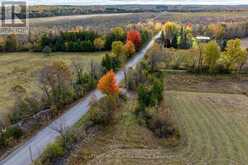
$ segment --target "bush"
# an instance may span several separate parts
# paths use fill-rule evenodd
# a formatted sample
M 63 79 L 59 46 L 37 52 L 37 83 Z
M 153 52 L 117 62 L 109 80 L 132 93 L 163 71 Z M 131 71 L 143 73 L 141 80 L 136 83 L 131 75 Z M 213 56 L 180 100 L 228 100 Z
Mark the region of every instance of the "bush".
M 144 69 L 143 71 L 143 68 L 139 65 L 138 65 L 135 70 L 131 69 L 129 71 L 127 74 L 126 81 L 127 81 L 126 84 L 126 88 L 129 90 L 137 90 L 139 84 L 144 84 L 146 80 L 146 74 Z
M 111 120 L 112 116 L 111 115 L 111 111 L 110 111 L 107 109 L 101 109 L 98 107 L 92 107 L 89 112 L 89 117 L 91 122 L 92 121 L 94 124 L 99 125 L 108 125 L 108 124 Z
M 42 52 L 48 56 L 49 55 L 51 55 L 49 54 L 53 51 L 52 50 L 49 46 L 45 46 L 42 50 Z
M 147 125 L 148 127 L 157 137 L 162 138 L 167 138 L 173 135 L 174 135 L 175 131 L 175 129 L 171 126 L 173 125 L 169 124 L 166 120 L 163 120 L 156 115 L 154 115 L 148 120 Z
M 38 112 L 41 110 L 42 106 L 40 102 L 36 96 L 28 96 L 24 98 L 18 98 L 16 102 L 15 110 L 9 117 L 12 124 L 16 123 L 24 119 L 29 117 Z
M 112 120 L 113 111 L 116 109 L 118 104 L 119 104 L 119 98 L 114 96 L 106 96 L 96 103 L 92 105 L 90 110 L 89 111 L 89 120 L 93 122 L 93 123 L 97 125 L 101 125 L 105 126 L 109 124 Z
M 49 144 L 44 152 L 44 154 L 42 156 L 41 160 L 42 164 L 53 164 L 53 160 L 54 161 L 58 158 L 63 156 L 65 153 L 65 151 L 62 145 L 63 144 L 61 144 L 57 142 L 55 143 Z
M 10 146 L 14 143 L 14 140 L 16 140 L 20 139 L 23 135 L 23 134 L 22 130 L 18 127 L 9 127 L 11 128 L 7 128 L 6 131 L 2 132 L 0 135 L 0 148 L 4 148 Z

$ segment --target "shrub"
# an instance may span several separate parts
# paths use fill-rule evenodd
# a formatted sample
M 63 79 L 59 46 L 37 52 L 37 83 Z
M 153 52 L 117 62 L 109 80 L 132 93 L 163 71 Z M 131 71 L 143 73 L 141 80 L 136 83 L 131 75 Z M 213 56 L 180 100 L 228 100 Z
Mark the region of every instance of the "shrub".
M 52 50 L 49 46 L 45 46 L 42 50 L 42 51 L 45 55 L 49 56 L 52 51 Z
M 117 97 L 110 96 L 106 96 L 96 103 L 92 105 L 90 110 L 89 111 L 89 120 L 93 122 L 94 124 L 101 125 L 105 126 L 109 124 L 112 120 L 113 111 L 114 111 L 119 103 L 119 98 Z
M 174 135 L 175 131 L 175 129 L 171 126 L 173 125 L 169 124 L 166 120 L 163 120 L 156 115 L 153 116 L 148 120 L 147 125 L 148 127 L 157 137 L 162 138 L 167 138 L 173 135 Z
M 54 161 L 58 158 L 63 156 L 65 153 L 65 151 L 61 143 L 55 142 L 56 143 L 49 144 L 44 152 L 43 156 L 42 154 L 41 162 L 44 164 L 53 164 L 53 160 Z
M 146 80 L 146 76 L 147 76 L 145 72 L 146 72 L 141 65 L 138 65 L 135 70 L 133 69 L 129 69 L 129 72 L 127 73 L 126 80 L 126 88 L 129 90 L 136 90 L 138 89 L 138 85 L 140 84 L 144 84 Z
M 15 111 L 9 116 L 10 120 L 11 123 L 13 124 L 18 122 L 19 121 L 31 116 L 32 115 L 40 111 L 43 106 L 40 100 L 35 96 L 22 96 L 25 98 L 17 97 L 16 100 Z
M 10 146 L 14 143 L 14 140 L 18 140 L 19 139 L 23 136 L 23 132 L 22 131 L 19 127 L 13 126 L 14 127 L 10 127 L 8 128 L 0 134 L 0 148 L 4 148 Z

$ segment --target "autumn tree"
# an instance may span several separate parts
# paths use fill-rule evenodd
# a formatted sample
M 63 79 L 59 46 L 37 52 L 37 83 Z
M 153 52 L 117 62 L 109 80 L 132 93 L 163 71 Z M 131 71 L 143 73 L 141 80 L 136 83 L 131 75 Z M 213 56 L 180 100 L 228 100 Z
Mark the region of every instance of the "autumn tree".
M 48 100 L 48 103 L 52 105 L 60 106 L 69 102 L 72 100 L 72 85 L 71 87 L 72 81 L 72 74 L 70 69 L 64 62 L 60 61 L 55 61 L 57 62 L 54 62 L 50 65 L 44 67 L 41 71 L 40 75 L 40 79 L 41 87 Z
M 204 53 L 203 60 L 205 64 L 209 67 L 209 72 L 213 72 L 215 68 L 217 60 L 219 59 L 221 53 L 220 52 L 220 48 L 217 43 L 216 41 L 212 41 L 208 43 L 207 43 L 204 48 Z
M 132 30 L 128 32 L 127 35 L 127 41 L 131 41 L 135 46 L 136 50 L 137 50 L 141 47 L 142 41 L 141 35 L 139 31 L 135 30 Z
M 100 37 L 98 39 L 97 37 L 94 41 L 94 47 L 98 50 L 102 50 L 103 49 L 105 44 L 105 40 Z
M 4 37 L 0 37 L 0 51 L 4 51 L 5 46 L 6 42 Z
M 114 41 L 112 44 L 112 53 L 116 55 L 117 57 L 121 55 L 124 51 L 124 46 L 123 42 L 119 41 Z
M 120 94 L 119 93 L 119 88 L 116 78 L 116 76 L 113 70 L 112 69 L 106 73 L 99 81 L 97 87 L 97 88 L 105 94 L 110 95 L 112 96 Z
M 162 24 L 160 22 L 157 22 L 156 24 L 155 22 L 154 29 L 157 33 L 158 32 L 162 29 Z
M 166 39 L 172 40 L 174 36 L 174 34 L 175 36 L 178 30 L 178 25 L 176 23 L 172 22 L 168 22 L 164 24 L 163 29 L 165 36 Z
M 208 32 L 214 39 L 218 40 L 222 39 L 222 38 L 224 34 L 224 26 L 220 24 L 212 24 L 208 25 Z
M 125 49 L 125 51 L 126 55 L 130 57 L 130 56 L 134 54 L 136 50 L 135 49 L 135 45 L 131 42 L 133 41 L 127 41 L 127 42 L 124 47 Z
M 230 70 L 235 70 L 239 69 L 239 72 L 246 61 L 247 59 L 247 51 L 242 49 L 241 47 L 241 43 L 240 39 L 236 39 L 234 40 L 229 40 L 227 43 L 227 45 L 225 51 L 221 57 L 221 61 L 225 64 L 226 68 Z
M 114 35 L 115 40 L 118 41 L 119 40 L 120 41 L 124 41 L 125 35 L 125 30 L 121 27 L 116 27 L 111 30 L 113 35 Z

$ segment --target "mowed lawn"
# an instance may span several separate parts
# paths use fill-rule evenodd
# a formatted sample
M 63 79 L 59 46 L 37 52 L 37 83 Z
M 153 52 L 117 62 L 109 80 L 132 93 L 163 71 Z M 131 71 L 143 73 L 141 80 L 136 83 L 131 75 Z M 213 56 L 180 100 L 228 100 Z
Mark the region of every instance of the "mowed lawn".
M 41 53 L 24 52 L 22 53 L 8 53 L 0 54 L 0 119 L 5 120 L 8 115 L 11 111 L 11 107 L 13 106 L 15 100 L 13 95 L 10 90 L 17 85 L 20 85 L 24 87 L 28 93 L 36 92 L 40 92 L 39 83 L 38 84 L 39 73 L 40 69 L 47 65 L 48 65 L 55 61 L 63 61 L 67 64 L 71 66 L 74 61 L 82 63 L 86 72 L 89 67 L 91 61 L 95 62 L 100 63 L 103 56 L 106 52 L 92 53 L 53 53 L 49 56 L 45 56 Z
M 198 93 L 190 92 L 182 92 L 170 91 L 165 94 L 166 105 L 167 103 L 175 113 L 175 120 L 177 121 L 182 137 L 182 143 L 175 152 L 168 154 L 172 157 L 165 161 L 172 164 L 204 164 L 218 165 L 231 164 L 240 165 L 247 164 L 248 160 L 248 97 L 243 95 L 231 94 Z
M 165 102 L 172 111 L 172 117 L 179 129 L 181 137 L 179 144 L 175 147 L 169 148 L 161 146 L 159 147 L 154 143 L 151 149 L 150 142 L 144 141 L 146 147 L 119 147 L 117 146 L 97 156 L 87 164 L 93 165 L 99 162 L 104 165 L 157 165 L 239 165 L 245 165 L 248 161 L 248 97 L 243 95 L 233 94 L 204 93 L 194 92 L 165 91 Z M 149 132 L 146 136 L 140 136 L 138 142 L 142 142 L 141 138 L 145 139 L 150 136 Z

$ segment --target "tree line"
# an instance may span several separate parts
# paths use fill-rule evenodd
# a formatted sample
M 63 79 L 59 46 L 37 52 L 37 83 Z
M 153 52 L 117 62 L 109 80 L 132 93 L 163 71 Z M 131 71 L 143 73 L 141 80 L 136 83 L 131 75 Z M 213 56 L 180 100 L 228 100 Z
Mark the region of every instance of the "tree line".
M 112 43 L 116 41 L 120 41 L 124 43 L 129 40 L 127 34 L 133 30 L 125 29 L 122 27 L 113 27 L 109 33 L 104 34 L 100 34 L 92 30 L 81 30 L 75 29 L 71 31 L 59 32 L 61 33 L 57 34 L 51 32 L 43 34 L 39 37 L 38 37 L 37 41 L 32 42 L 28 42 L 25 44 L 21 44 L 16 34 L 12 34 L 5 37 L 0 37 L 0 51 L 7 52 L 25 51 L 29 51 L 42 52 L 48 55 L 52 52 L 86 52 L 105 51 L 109 51 L 112 47 Z M 144 42 L 148 40 L 149 35 L 147 30 L 143 29 L 139 30 L 140 36 Z M 128 36 L 131 37 L 131 35 Z

